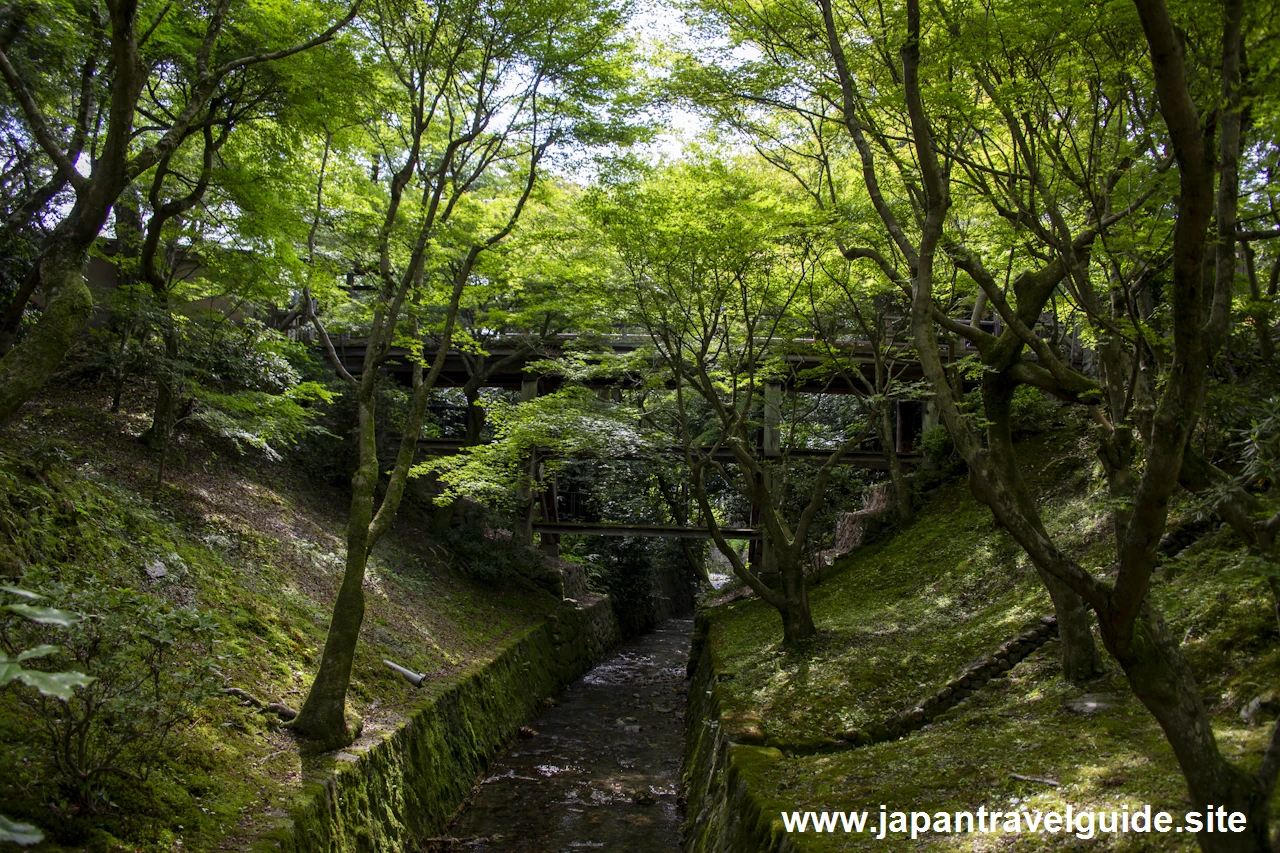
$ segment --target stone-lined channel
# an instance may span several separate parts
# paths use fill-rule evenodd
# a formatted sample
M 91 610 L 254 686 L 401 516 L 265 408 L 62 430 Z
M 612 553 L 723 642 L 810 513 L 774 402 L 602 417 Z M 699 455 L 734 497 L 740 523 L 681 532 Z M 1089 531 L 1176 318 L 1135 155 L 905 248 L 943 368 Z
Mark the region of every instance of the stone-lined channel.
M 676 619 L 620 646 L 614 654 L 564 691 L 498 758 L 442 839 L 433 840 L 426 850 L 474 853 L 566 853 L 597 849 L 620 853 L 649 853 L 680 850 L 678 787 L 683 750 L 683 726 L 686 691 L 685 673 L 692 627 L 691 619 Z

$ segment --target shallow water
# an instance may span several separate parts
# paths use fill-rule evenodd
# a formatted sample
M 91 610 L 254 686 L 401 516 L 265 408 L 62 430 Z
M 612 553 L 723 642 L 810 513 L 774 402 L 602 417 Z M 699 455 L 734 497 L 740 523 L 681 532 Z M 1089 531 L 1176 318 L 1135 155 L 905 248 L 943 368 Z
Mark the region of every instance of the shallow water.
M 526 727 L 537 733 L 517 739 L 494 763 L 461 814 L 445 833 L 450 838 L 427 849 L 473 853 L 575 853 L 596 849 L 619 853 L 660 853 L 680 850 L 680 815 L 676 796 L 682 757 L 686 682 L 684 677 L 692 620 L 672 620 L 653 632 L 626 643 L 557 698 L 556 703 Z

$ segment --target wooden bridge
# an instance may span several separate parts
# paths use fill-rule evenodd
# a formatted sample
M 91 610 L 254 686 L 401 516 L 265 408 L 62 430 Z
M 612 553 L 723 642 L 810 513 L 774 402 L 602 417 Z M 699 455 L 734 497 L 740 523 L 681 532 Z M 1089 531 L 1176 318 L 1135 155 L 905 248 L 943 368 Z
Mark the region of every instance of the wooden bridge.
M 883 451 L 872 449 L 859 449 L 842 454 L 839 465 L 870 470 L 887 470 L 888 463 Z M 421 439 L 418 443 L 419 452 L 433 456 L 453 455 L 462 451 L 465 445 L 464 441 L 457 439 Z M 792 448 L 780 451 L 775 456 L 822 461 L 828 459 L 835 448 Z M 704 448 L 701 452 L 709 454 L 714 461 L 732 463 L 736 461 L 729 448 L 721 447 L 716 449 Z M 898 453 L 899 459 L 905 467 L 912 467 L 923 462 L 923 453 L 903 450 Z M 676 446 L 654 449 L 653 454 L 677 457 L 683 456 L 683 450 Z M 627 461 L 643 460 L 651 456 L 641 453 L 613 455 L 611 458 Z M 537 449 L 537 458 L 550 458 L 555 454 L 545 449 Z
M 615 537 L 652 537 L 703 539 L 712 538 L 708 528 L 691 526 L 613 523 L 541 521 L 534 521 L 532 525 L 534 531 L 547 535 L 595 535 Z M 763 537 L 759 528 L 732 528 L 720 528 L 724 538 L 732 540 L 758 540 Z
M 758 434 L 758 448 L 764 457 L 825 460 L 833 449 L 781 447 L 781 403 L 784 390 L 802 393 L 863 394 L 874 384 L 876 353 L 868 341 L 842 340 L 838 348 L 844 371 L 859 371 L 866 385 L 832 368 L 830 353 L 814 339 L 786 341 L 773 359 L 786 369 L 764 383 L 763 425 Z M 483 344 L 490 369 L 481 386 L 519 391 L 526 400 L 555 390 L 566 378 L 556 372 L 534 373 L 527 369 L 533 362 L 558 358 L 582 340 L 569 333 L 535 345 L 525 338 L 499 339 Z M 642 536 L 706 539 L 712 535 L 705 527 L 577 521 L 560 521 L 555 481 L 544 494 L 527 497 L 522 537 L 532 543 L 532 533 L 541 533 L 542 548 L 555 554 L 561 535 Z M 910 467 L 922 463 L 923 455 L 913 449 L 915 434 L 930 424 L 924 402 L 896 400 L 896 449 L 901 464 Z M 457 389 L 471 381 L 473 367 L 460 349 L 448 351 L 436 387 Z M 341 365 L 354 376 L 363 371 L 367 348 L 366 339 L 338 336 L 333 342 Z M 904 344 L 888 354 L 895 382 L 911 382 L 923 379 L 919 362 Z M 409 348 L 393 347 L 379 372 L 410 385 L 414 369 Z M 885 470 L 889 463 L 883 451 L 861 447 L 842 456 L 839 464 L 870 470 Z M 599 339 L 597 352 L 634 353 L 652 343 L 647 336 L 615 335 Z M 643 377 L 623 371 L 613 376 L 585 379 L 582 384 L 599 391 L 642 386 Z M 763 536 L 758 527 L 722 528 L 725 538 L 751 541 L 751 563 L 759 560 Z M 432 456 L 459 453 L 465 442 L 455 439 L 422 439 L 419 450 Z M 728 463 L 736 461 L 727 447 L 709 451 L 715 460 Z M 975 351 L 966 347 L 942 352 L 948 362 Z M 672 447 L 658 452 L 680 456 L 682 450 Z M 535 453 L 529 465 L 536 466 L 541 451 Z M 618 458 L 640 459 L 639 453 Z M 756 523 L 757 512 L 753 507 L 751 523 Z M 1078 358 L 1073 343 L 1072 362 Z M 990 330 L 999 333 L 998 324 Z
M 766 382 L 762 399 L 763 424 L 758 433 L 758 449 L 765 458 L 827 460 L 835 448 L 785 448 L 781 446 L 782 394 L 786 390 L 805 393 L 866 394 L 863 383 L 831 369 L 829 357 L 816 341 L 788 341 L 788 351 L 776 357 L 785 367 L 783 374 Z M 537 496 L 528 495 L 521 537 L 532 544 L 532 533 L 540 533 L 543 550 L 556 554 L 561 535 L 631 536 L 708 539 L 712 536 L 705 527 L 561 520 L 559 502 L 572 494 L 559 495 L 554 480 L 548 490 Z M 526 369 L 532 362 L 560 357 L 578 337 L 563 334 L 544 346 L 532 347 L 525 340 L 500 340 L 484 344 L 490 365 L 507 362 L 487 376 L 481 386 L 519 391 L 526 400 L 552 391 L 566 380 L 557 373 L 534 374 Z M 896 449 L 903 466 L 912 467 L 922 462 L 922 454 L 913 451 L 914 435 L 924 424 L 924 404 L 918 401 L 898 401 Z M 846 370 L 859 370 L 870 385 L 874 382 L 875 354 L 868 341 L 846 341 L 839 350 Z M 342 366 L 354 375 L 363 371 L 368 341 L 358 338 L 335 338 L 334 347 Z M 460 349 L 448 353 L 436 387 L 462 387 L 472 378 L 471 368 Z M 841 455 L 840 465 L 870 470 L 885 470 L 889 465 L 884 451 L 864 446 Z M 408 348 L 393 348 L 379 371 L 410 385 L 414 368 Z M 895 381 L 906 382 L 922 378 L 918 360 L 910 357 L 908 348 L 902 346 L 892 356 Z M 602 391 L 641 386 L 642 376 L 624 373 L 611 377 L 586 380 L 584 386 Z M 633 353 L 650 343 L 648 337 L 619 335 L 603 339 L 602 347 L 616 354 Z M 763 536 L 758 526 L 721 528 L 726 539 L 750 541 L 753 561 L 758 560 Z M 462 439 L 420 439 L 418 451 L 430 455 L 449 455 L 463 451 Z M 718 462 L 734 463 L 730 449 L 702 449 Z M 668 446 L 649 452 L 679 457 L 684 450 Z M 536 450 L 528 463 L 533 467 L 550 453 L 545 450 Z M 621 459 L 644 459 L 648 454 L 634 453 L 617 457 Z M 751 524 L 757 520 L 753 510 Z
M 532 374 L 525 369 L 533 362 L 561 357 L 581 339 L 576 334 L 555 335 L 550 341 L 533 344 L 522 338 L 497 339 L 484 344 L 487 361 L 499 362 L 514 356 L 508 364 L 487 377 L 482 386 L 521 391 L 531 380 L 539 381 L 542 394 L 553 390 L 565 380 L 557 373 Z M 858 381 L 851 382 L 832 369 L 830 357 L 816 340 L 799 339 L 783 343 L 783 351 L 774 357 L 786 367 L 787 376 L 778 379 L 786 389 L 810 393 L 865 394 L 865 389 Z M 849 340 L 840 343 L 838 351 L 846 369 L 860 371 L 869 382 L 874 382 L 875 355 L 872 346 L 866 341 Z M 354 376 L 362 372 L 367 349 L 367 339 L 339 336 L 332 341 L 343 368 Z M 462 351 L 455 348 L 448 353 L 436 387 L 463 387 L 472 376 Z M 406 384 L 411 384 L 414 365 L 408 348 L 392 347 L 386 362 L 379 368 L 382 373 Z M 633 353 L 650 344 L 648 336 L 613 335 L 600 339 L 600 351 L 623 355 Z M 918 360 L 910 356 L 910 347 L 900 346 L 892 354 L 896 381 L 909 382 L 923 379 Z M 643 379 L 639 375 L 622 372 L 614 377 L 581 380 L 586 387 L 599 390 L 642 386 Z

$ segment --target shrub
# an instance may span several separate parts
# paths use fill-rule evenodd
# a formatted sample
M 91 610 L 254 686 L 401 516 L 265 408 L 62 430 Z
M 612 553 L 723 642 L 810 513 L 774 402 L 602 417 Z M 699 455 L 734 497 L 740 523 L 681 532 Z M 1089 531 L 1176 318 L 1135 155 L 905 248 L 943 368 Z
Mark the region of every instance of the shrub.
M 0 649 L 0 691 L 11 683 L 20 682 L 44 695 L 69 700 L 77 687 L 84 687 L 93 680 L 80 672 L 52 672 L 30 668 L 29 662 L 59 652 L 58 646 L 41 645 L 27 649 L 16 649 L 9 647 Z M 66 627 L 74 624 L 81 618 L 76 614 L 33 603 L 43 600 L 43 596 L 21 588 L 3 585 L 0 590 L 18 601 L 0 606 L 0 611 L 17 614 L 23 618 L 39 624 Z M 44 837 L 43 832 L 31 824 L 16 822 L 0 814 L 0 843 L 7 842 L 23 846 L 40 843 Z
M 940 468 L 945 468 L 952 464 L 955 453 L 955 447 L 949 432 L 944 424 L 938 423 L 924 430 L 921 435 L 920 442 L 920 448 L 926 459 L 934 465 Z
M 8 656 L 56 641 L 57 649 L 27 663 L 48 671 L 75 670 L 90 676 L 90 682 L 65 698 L 19 687 L 18 700 L 30 711 L 32 742 L 50 777 L 70 804 L 82 812 L 92 812 L 110 801 L 107 794 L 111 781 L 141 782 L 168 762 L 169 737 L 192 720 L 197 710 L 215 694 L 220 680 L 213 664 L 214 622 L 206 615 L 190 607 L 176 608 L 154 596 L 92 580 L 75 589 L 52 583 L 43 583 L 43 595 L 81 614 L 79 621 L 55 627 L 31 621 L 8 611 L 0 611 L 0 646 Z M 27 578 L 27 584 L 40 587 L 39 579 Z
M 528 576 L 535 575 L 545 568 L 545 557 L 534 549 L 519 545 L 512 538 L 489 538 L 481 534 L 474 522 L 463 525 L 452 526 L 439 538 L 453 557 L 452 566 L 466 577 L 486 583 L 495 583 L 523 575 Z M 486 521 L 497 523 L 495 519 L 488 517 Z
M 1058 405 L 1047 393 L 1035 388 L 1023 385 L 1015 389 L 1010 412 L 1010 425 L 1014 437 L 1041 433 L 1051 428 L 1057 423 Z

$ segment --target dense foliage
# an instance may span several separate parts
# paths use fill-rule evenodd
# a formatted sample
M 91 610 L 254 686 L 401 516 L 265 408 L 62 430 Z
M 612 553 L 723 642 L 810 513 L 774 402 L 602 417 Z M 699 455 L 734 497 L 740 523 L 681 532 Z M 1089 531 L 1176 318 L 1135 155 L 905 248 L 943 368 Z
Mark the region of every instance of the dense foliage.
M 360 725 L 347 713 L 372 557 L 409 495 L 434 503 L 434 528 L 473 577 L 502 579 L 534 543 L 587 565 L 598 585 L 641 600 L 653 588 L 626 580 L 635 565 L 665 563 L 705 575 L 704 548 L 565 540 L 534 526 L 585 511 L 589 521 L 698 527 L 748 588 L 777 612 L 788 649 L 820 640 L 808 597 L 816 557 L 882 468 L 897 519 L 910 524 L 922 490 L 966 469 L 971 492 L 1024 552 L 1057 612 L 1064 676 L 1084 683 L 1114 660 L 1175 751 L 1193 802 L 1224 804 L 1249 816 L 1247 839 L 1200 838 L 1204 850 L 1264 849 L 1280 761 L 1280 727 L 1262 754 L 1241 762 L 1218 744 L 1185 650 L 1151 593 L 1173 502 L 1187 495 L 1199 517 L 1222 519 L 1250 551 L 1244 569 L 1280 603 L 1280 374 L 1276 360 L 1280 256 L 1276 185 L 1280 17 L 1257 0 L 1072 3 L 677 0 L 667 43 L 642 45 L 627 0 L 68 2 L 29 0 L 0 7 L 0 299 L 0 424 L 11 430 L 53 381 L 108 396 L 112 412 L 130 412 L 154 461 L 156 497 L 187 443 L 279 463 L 301 442 L 311 473 L 351 483 L 341 580 L 324 645 L 292 732 L 323 749 L 350 744 Z M 4 678 L 32 704 L 66 801 L 89 812 L 104 799 L 104 776 L 142 776 L 207 695 L 207 671 L 189 664 L 169 683 L 170 658 L 198 659 L 210 640 L 202 615 L 84 578 L 41 577 L 45 541 L 68 547 L 17 487 L 5 491 L 3 572 L 59 605 L 96 614 L 45 638 L 6 603 Z M 1044 523 L 1042 492 L 1015 441 L 1065 422 L 1067 410 L 1089 422 L 1110 521 L 1105 568 L 1086 564 Z M 672 157 L 648 145 L 673 104 L 705 130 Z M 489 560 L 458 526 L 512 531 L 503 555 Z M 745 551 L 726 529 L 756 527 L 761 542 Z M 65 461 L 31 456 L 36 481 Z M 457 453 L 421 459 L 424 436 Z M 40 681 L 73 665 L 87 681 Z

